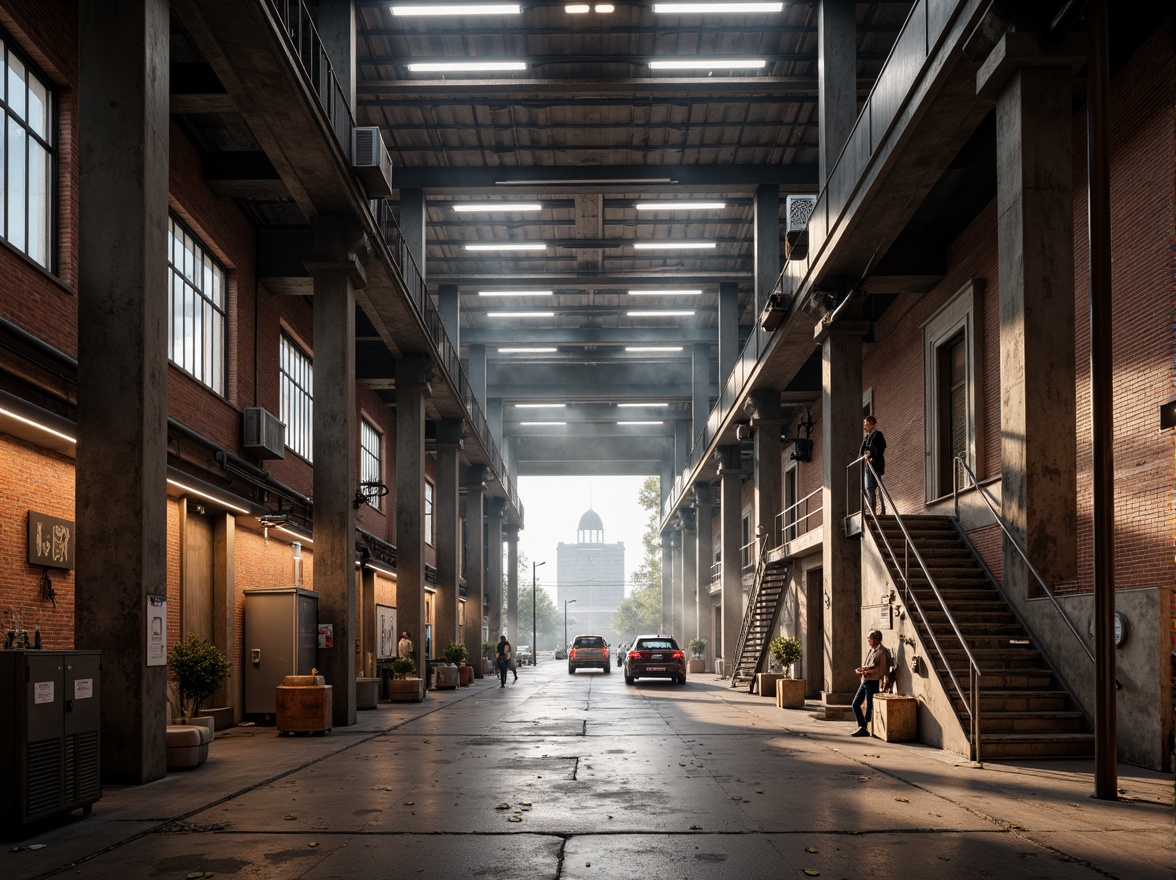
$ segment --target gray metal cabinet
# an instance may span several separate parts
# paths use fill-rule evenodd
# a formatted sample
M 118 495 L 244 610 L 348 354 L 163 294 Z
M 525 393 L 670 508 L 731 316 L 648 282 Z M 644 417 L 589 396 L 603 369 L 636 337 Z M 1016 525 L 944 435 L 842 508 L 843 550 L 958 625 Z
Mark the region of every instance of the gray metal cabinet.
M 281 684 L 286 675 L 308 675 L 317 663 L 317 592 L 293 587 L 245 590 L 244 628 L 245 632 L 244 681 L 246 715 L 273 715 L 276 710 L 276 687 Z
M 101 796 L 100 767 L 100 651 L 4 651 L 0 653 L 0 705 L 12 708 L 0 716 L 0 824 L 7 828 L 15 828 L 81 807 L 86 814 Z

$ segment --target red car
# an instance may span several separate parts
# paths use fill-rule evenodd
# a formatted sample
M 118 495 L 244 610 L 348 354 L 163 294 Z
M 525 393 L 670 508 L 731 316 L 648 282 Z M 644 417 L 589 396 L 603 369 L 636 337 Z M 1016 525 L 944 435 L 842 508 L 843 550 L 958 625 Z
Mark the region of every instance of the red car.
M 574 674 L 579 668 L 600 668 L 607 674 L 611 672 L 608 645 L 602 635 L 577 635 L 574 639 L 568 654 L 568 674 Z
M 679 684 L 685 684 L 687 679 L 686 657 L 672 637 L 656 635 L 644 635 L 636 638 L 625 656 L 624 665 L 625 679 L 626 685 L 631 685 L 639 678 L 668 678 Z

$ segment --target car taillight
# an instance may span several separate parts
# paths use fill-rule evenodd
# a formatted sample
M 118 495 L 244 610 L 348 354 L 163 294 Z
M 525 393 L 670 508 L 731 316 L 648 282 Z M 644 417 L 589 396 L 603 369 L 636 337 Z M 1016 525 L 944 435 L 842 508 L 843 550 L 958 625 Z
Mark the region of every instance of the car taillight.
M 576 650 L 575 648 L 572 648 L 569 653 L 569 659 L 574 659 Z
M 684 659 L 684 652 L 680 651 L 674 651 L 672 655 L 672 660 L 680 660 Z
M 630 660 L 637 660 L 641 659 L 641 655 L 639 651 L 634 650 L 629 652 L 628 656 Z
M 608 659 L 609 653 L 608 648 L 607 647 L 603 649 L 603 656 Z

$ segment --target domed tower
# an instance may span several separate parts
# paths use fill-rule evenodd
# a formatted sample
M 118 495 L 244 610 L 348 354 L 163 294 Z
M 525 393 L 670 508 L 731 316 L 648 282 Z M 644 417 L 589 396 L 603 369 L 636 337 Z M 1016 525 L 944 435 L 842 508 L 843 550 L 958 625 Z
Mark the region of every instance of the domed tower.
M 584 513 L 580 519 L 577 531 L 577 544 L 604 544 L 604 529 L 602 520 L 594 510 L 590 509 Z
M 599 514 L 590 507 L 579 519 L 575 543 L 560 542 L 557 547 L 556 589 L 557 605 L 568 612 L 568 638 L 580 633 L 603 635 L 613 645 L 618 643 L 611 624 L 616 610 L 624 598 L 624 546 L 622 542 L 606 543 L 603 523 Z

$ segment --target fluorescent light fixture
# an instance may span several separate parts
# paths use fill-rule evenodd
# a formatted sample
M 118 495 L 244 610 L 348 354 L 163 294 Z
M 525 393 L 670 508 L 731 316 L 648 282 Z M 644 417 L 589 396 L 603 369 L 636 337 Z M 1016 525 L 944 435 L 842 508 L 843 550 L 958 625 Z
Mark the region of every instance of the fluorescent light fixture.
M 570 185 L 583 186 L 596 184 L 601 185 L 646 184 L 666 184 L 676 182 L 671 178 L 585 178 L 563 179 L 534 179 L 500 180 L 495 181 L 495 185 L 512 186 Z
M 276 527 L 270 530 L 273 531 L 280 532 L 304 544 L 313 544 L 314 542 L 312 538 L 295 532 L 283 527 Z
M 519 423 L 522 426 L 562 426 L 568 423 L 565 421 L 523 421 Z
M 521 296 L 549 296 L 553 295 L 553 290 L 508 290 L 504 291 L 479 291 L 477 295 L 488 297 Z
M 70 443 L 76 444 L 76 438 L 65 434 L 33 420 L 27 418 L 7 409 L 0 408 L 0 415 L 6 416 L 22 423 L 38 429 L 46 433 L 64 440 Z
M 210 502 L 227 508 L 243 515 L 249 515 L 250 511 L 172 479 L 168 478 L 167 483 L 187 493 L 203 499 Z
M 533 251 L 546 250 L 547 245 L 541 242 L 529 243 L 515 243 L 503 242 L 501 243 L 467 244 L 463 248 L 468 251 Z
M 741 12 L 757 13 L 774 12 L 781 12 L 783 8 L 783 2 L 669 2 L 667 3 L 655 3 L 653 9 L 655 14 L 667 13 L 688 14 L 699 14 Z
M 590 10 L 590 6 L 587 4 L 570 4 L 565 6 L 565 12 L 569 14 L 587 14 Z
M 718 245 L 714 242 L 694 241 L 665 241 L 661 242 L 638 242 L 633 244 L 633 248 L 641 250 L 692 249 L 713 249 Z
M 565 403 L 520 403 L 514 405 L 515 408 L 524 409 L 557 408 L 566 408 L 567 404 Z
M 696 313 L 692 310 L 637 310 L 626 312 L 627 316 L 632 317 L 681 317 L 692 316 Z
M 709 59 L 698 58 L 694 59 L 662 59 L 649 61 L 649 69 L 660 70 L 706 70 L 729 69 L 760 69 L 766 65 L 766 59 L 746 58 L 717 58 Z
M 486 313 L 488 317 L 501 318 L 537 318 L 554 317 L 555 313 L 552 311 L 490 311 Z
M 661 425 L 665 422 L 658 420 L 623 420 L 615 422 L 618 425 Z
M 526 63 L 522 61 L 463 61 L 461 62 L 414 62 L 407 65 L 408 70 L 415 72 L 437 72 L 441 73 L 522 71 L 527 69 Z
M 658 407 L 669 407 L 669 402 L 651 402 L 649 403 L 619 403 L 616 405 L 620 408 Z
M 717 210 L 726 208 L 726 203 L 719 201 L 681 201 L 664 200 L 660 201 L 636 203 L 635 208 L 639 211 L 653 210 L 664 211 L 705 210 Z
M 446 16 L 469 15 L 512 15 L 521 13 L 521 4 L 470 3 L 462 4 L 430 3 L 391 4 L 391 11 L 394 16 Z
M 452 208 L 455 212 L 463 213 L 540 211 L 543 207 L 541 203 L 491 202 L 476 203 L 472 202 L 453 203 Z
M 679 352 L 683 350 L 683 346 L 629 346 L 624 349 L 628 352 Z
M 665 289 L 663 290 L 631 290 L 627 291 L 628 295 L 633 296 L 686 296 L 701 295 L 702 289 Z
M 610 3 L 604 4 L 596 4 L 594 7 L 594 11 L 599 14 L 612 14 L 615 10 L 615 5 Z
M 496 350 L 500 353 L 536 354 L 541 353 L 552 353 L 558 350 L 556 347 L 501 347 Z

